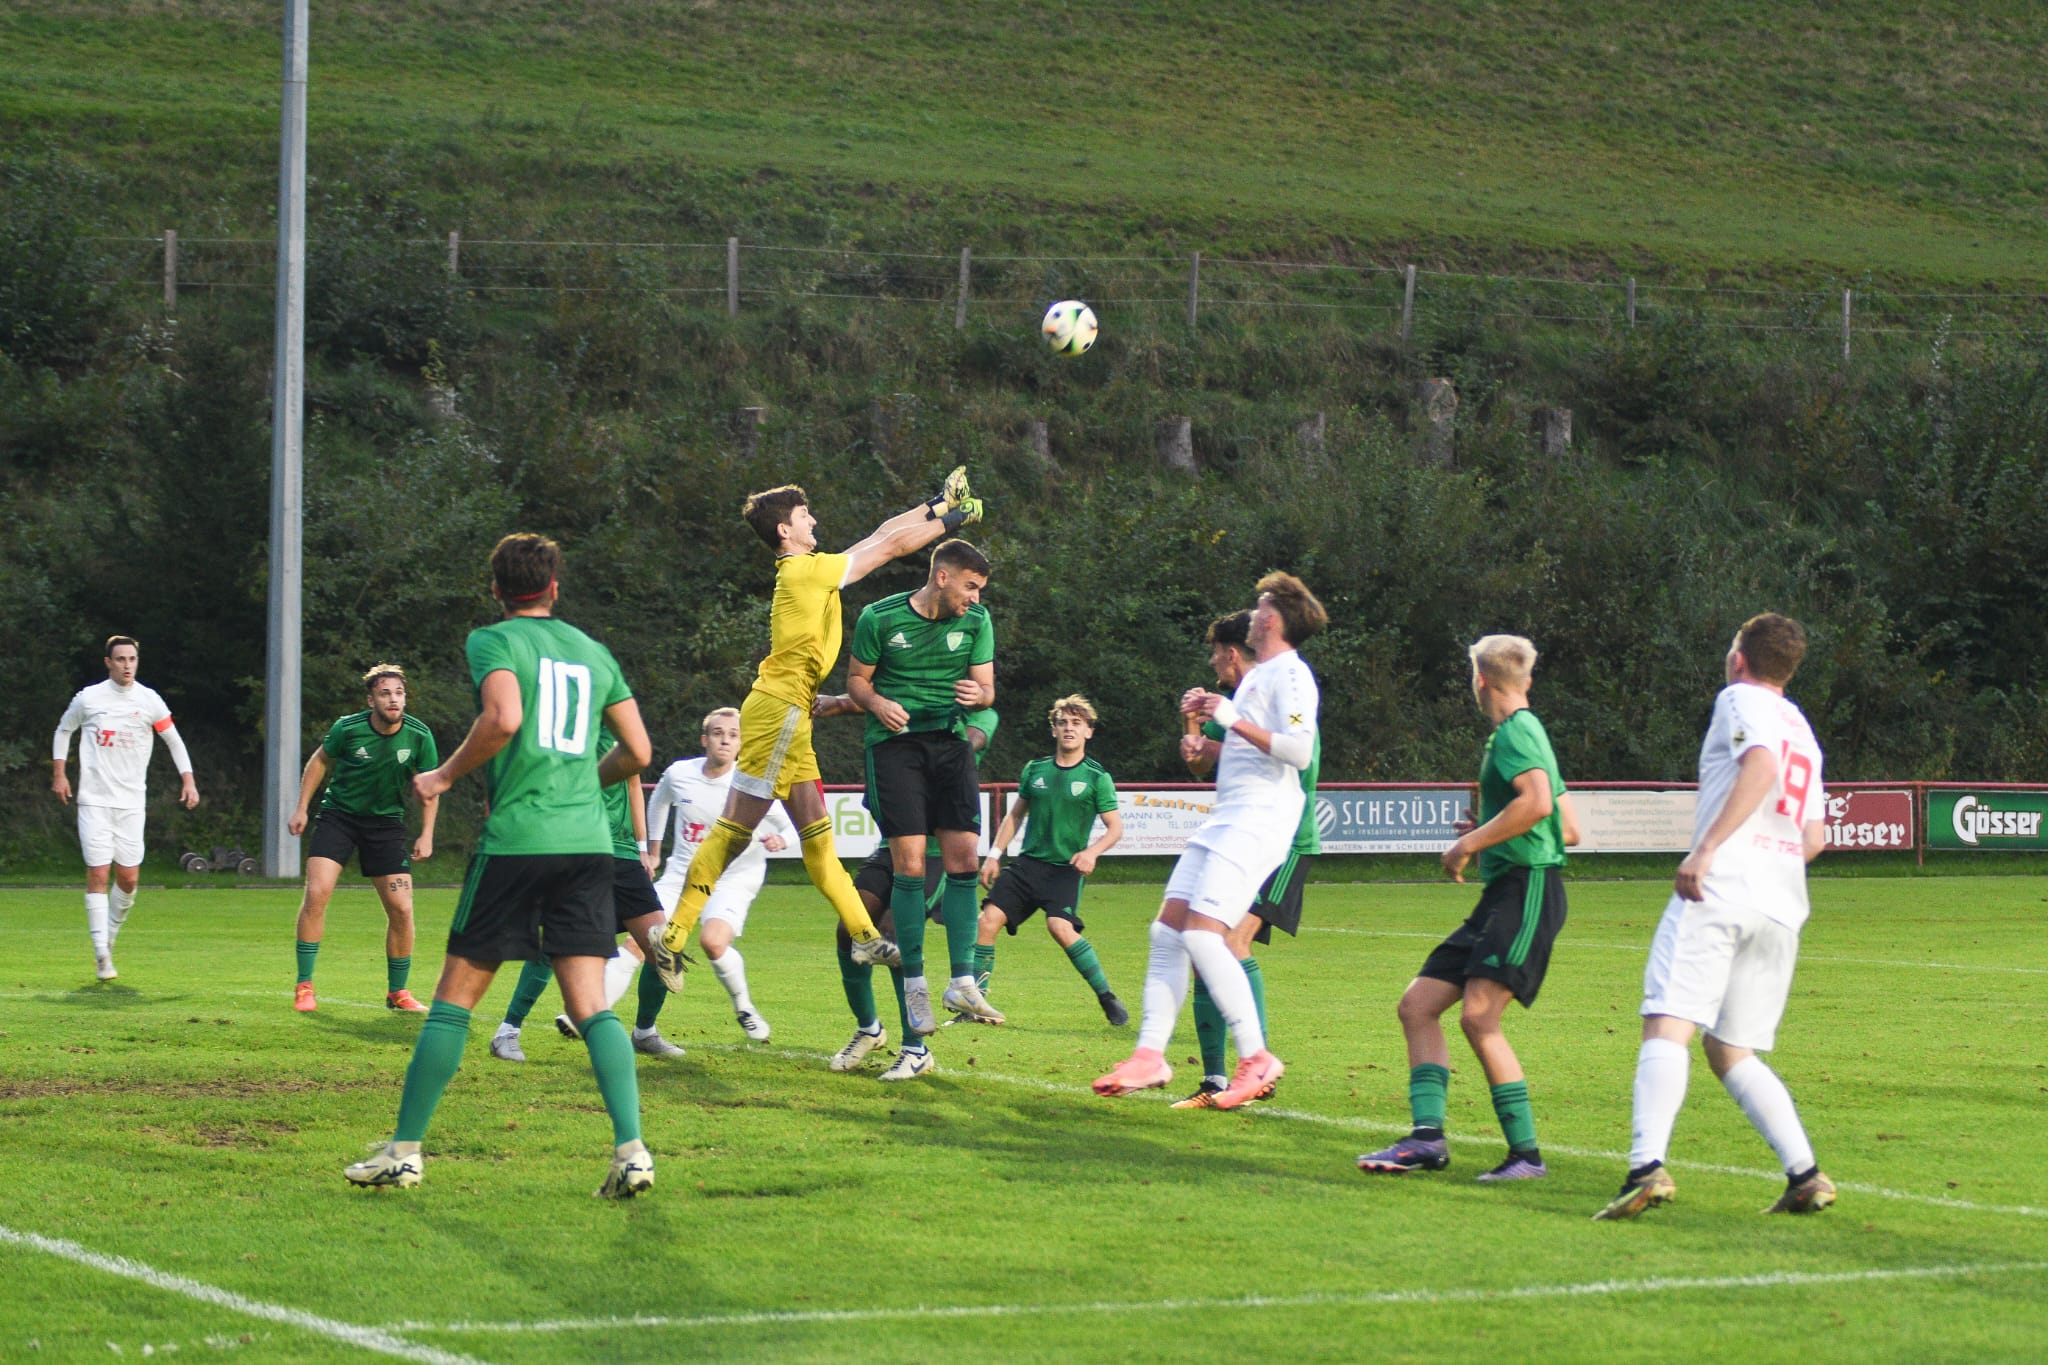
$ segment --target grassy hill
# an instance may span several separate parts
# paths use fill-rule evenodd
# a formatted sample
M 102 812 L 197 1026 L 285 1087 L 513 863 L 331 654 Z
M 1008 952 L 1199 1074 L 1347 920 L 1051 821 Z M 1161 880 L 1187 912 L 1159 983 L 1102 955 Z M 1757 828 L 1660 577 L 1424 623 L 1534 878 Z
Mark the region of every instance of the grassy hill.
M 437 217 L 475 232 L 607 227 L 619 234 L 705 228 L 798 240 L 977 240 L 1094 250 L 1149 242 L 1250 252 L 1316 250 L 1494 265 L 1549 259 L 1661 272 L 1892 277 L 1994 283 L 2045 277 L 2048 108 L 2038 97 L 2048 13 L 2020 3 L 1702 4 L 1681 14 L 1619 2 L 1333 4 L 887 0 L 881 3 L 757 3 L 510 0 L 486 7 L 427 1 L 315 5 L 309 94 L 314 172 L 335 176 L 360 157 L 386 156 L 419 183 Z M 135 229 L 208 221 L 219 231 L 262 229 L 273 183 L 279 53 L 277 5 L 250 0 L 52 0 L 0 14 L 0 126 L 50 137 L 118 175 L 117 207 Z

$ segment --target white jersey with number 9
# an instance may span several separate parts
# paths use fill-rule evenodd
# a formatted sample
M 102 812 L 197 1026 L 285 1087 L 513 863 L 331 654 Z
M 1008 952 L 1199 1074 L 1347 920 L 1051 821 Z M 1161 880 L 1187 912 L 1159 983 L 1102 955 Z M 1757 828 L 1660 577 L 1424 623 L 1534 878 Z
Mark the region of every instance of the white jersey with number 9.
M 1789 928 L 1799 929 L 1809 914 L 1803 835 L 1804 825 L 1824 819 L 1823 756 L 1809 724 L 1796 704 L 1763 686 L 1735 682 L 1719 693 L 1700 755 L 1698 801 L 1693 842 L 1696 848 L 1716 819 L 1734 787 L 1742 759 L 1751 749 L 1762 748 L 1776 761 L 1776 783 L 1758 807 L 1716 853 L 1703 887 L 1707 901 L 1753 910 Z

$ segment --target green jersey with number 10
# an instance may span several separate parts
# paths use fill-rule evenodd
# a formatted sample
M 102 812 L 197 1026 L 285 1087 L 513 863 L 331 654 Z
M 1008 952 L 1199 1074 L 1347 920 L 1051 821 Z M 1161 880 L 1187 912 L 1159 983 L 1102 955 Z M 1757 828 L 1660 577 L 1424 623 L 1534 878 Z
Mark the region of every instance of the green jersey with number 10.
M 518 680 L 523 712 L 519 730 L 487 764 L 490 809 L 478 851 L 487 854 L 612 854 L 615 845 L 597 777 L 603 709 L 633 696 L 609 650 L 575 627 L 550 617 L 515 616 L 470 633 L 465 649 L 480 704 L 483 680 L 492 672 L 507 670 Z

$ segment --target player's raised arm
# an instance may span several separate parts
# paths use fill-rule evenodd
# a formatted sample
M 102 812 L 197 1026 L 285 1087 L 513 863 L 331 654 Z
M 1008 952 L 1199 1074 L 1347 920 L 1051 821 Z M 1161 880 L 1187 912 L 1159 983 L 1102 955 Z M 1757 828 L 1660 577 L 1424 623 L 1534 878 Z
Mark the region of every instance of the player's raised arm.
M 982 520 L 983 501 L 971 495 L 964 466 L 959 466 L 949 474 L 941 493 L 883 522 L 874 532 L 845 551 L 850 561 L 842 586 L 855 582 L 882 565 L 913 552 L 962 527 Z

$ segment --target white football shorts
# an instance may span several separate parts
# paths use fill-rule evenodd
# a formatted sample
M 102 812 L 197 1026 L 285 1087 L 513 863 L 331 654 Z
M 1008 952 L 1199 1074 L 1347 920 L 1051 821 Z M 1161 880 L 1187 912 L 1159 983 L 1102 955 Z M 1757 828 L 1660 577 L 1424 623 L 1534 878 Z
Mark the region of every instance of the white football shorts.
M 732 926 L 733 938 L 739 938 L 743 935 L 749 912 L 765 881 L 765 867 L 734 877 L 730 871 L 720 880 L 706 904 L 700 921 L 719 920 Z
M 1644 974 L 1643 1016 L 1664 1015 L 1694 1022 L 1723 1044 L 1764 1052 L 1771 1050 L 1786 1005 L 1796 963 L 1799 933 L 1755 911 L 1709 901 L 1691 903 L 1674 894 L 1658 927 Z
M 1190 910 L 1235 928 L 1252 909 L 1262 885 L 1284 858 L 1251 869 L 1216 851 L 1191 843 L 1177 859 L 1165 892 L 1165 900 L 1185 900 Z
M 144 856 L 144 829 L 145 813 L 143 809 L 80 804 L 77 808 L 78 829 L 84 864 L 91 868 L 110 864 L 126 867 L 140 867 Z

